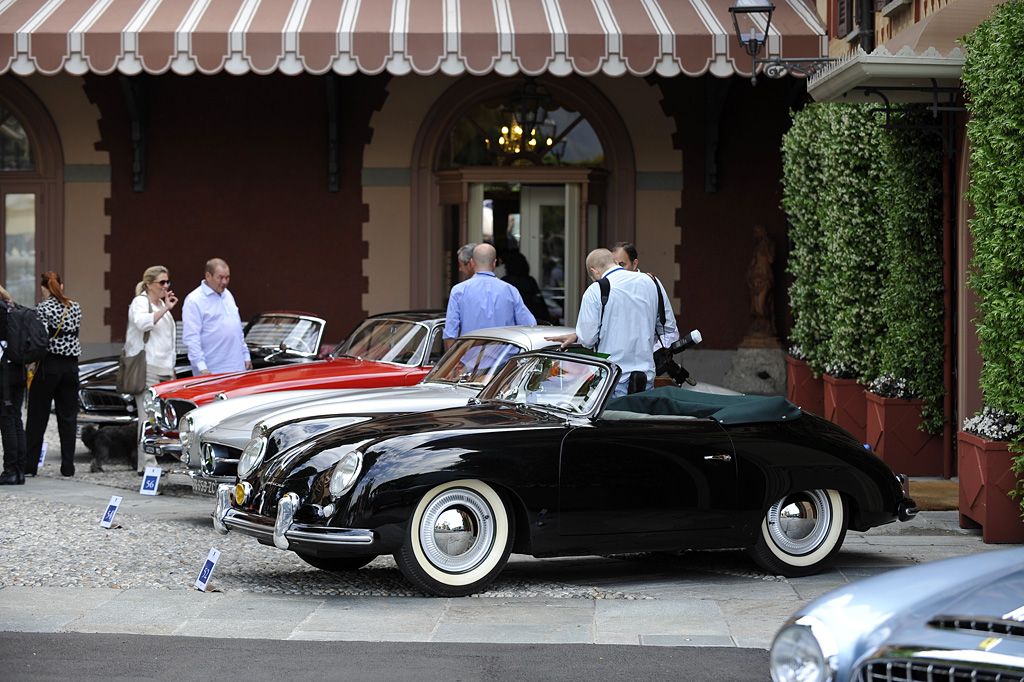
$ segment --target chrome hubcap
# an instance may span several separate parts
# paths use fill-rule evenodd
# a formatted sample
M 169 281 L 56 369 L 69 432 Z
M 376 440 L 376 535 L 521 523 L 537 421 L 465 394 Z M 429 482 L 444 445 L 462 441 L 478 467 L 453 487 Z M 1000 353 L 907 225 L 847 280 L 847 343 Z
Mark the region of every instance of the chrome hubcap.
M 494 543 L 495 535 L 494 522 L 490 507 L 484 498 L 474 491 L 460 488 L 446 491 L 432 500 L 424 511 L 419 528 L 419 541 L 426 558 L 436 567 L 447 572 L 460 573 L 472 570 L 485 559 Z
M 792 555 L 801 555 L 809 553 L 821 545 L 828 534 L 832 518 L 832 509 L 826 492 L 822 490 L 814 490 L 788 496 L 777 502 L 768 510 L 767 519 L 768 530 L 773 540 L 780 549 Z

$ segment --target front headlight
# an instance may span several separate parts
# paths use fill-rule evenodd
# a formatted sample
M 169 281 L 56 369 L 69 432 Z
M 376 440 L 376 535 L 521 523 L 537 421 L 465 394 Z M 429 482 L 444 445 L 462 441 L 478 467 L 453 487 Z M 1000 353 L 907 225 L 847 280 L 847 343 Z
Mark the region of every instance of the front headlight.
M 776 636 L 770 651 L 769 664 L 771 677 L 774 682 L 830 682 L 835 678 L 837 649 L 825 626 L 814 618 L 804 616 L 781 630 Z
M 261 437 L 251 440 L 243 451 L 238 464 L 238 474 L 239 478 L 246 478 L 252 474 L 261 464 L 267 448 L 267 440 Z
M 336 464 L 330 480 L 329 490 L 333 498 L 341 497 L 351 490 L 357 480 L 362 464 L 362 451 L 354 450 L 345 454 Z
M 189 447 L 194 427 L 194 420 L 190 415 L 186 415 L 180 422 L 179 427 L 179 438 L 183 450 L 185 450 Z

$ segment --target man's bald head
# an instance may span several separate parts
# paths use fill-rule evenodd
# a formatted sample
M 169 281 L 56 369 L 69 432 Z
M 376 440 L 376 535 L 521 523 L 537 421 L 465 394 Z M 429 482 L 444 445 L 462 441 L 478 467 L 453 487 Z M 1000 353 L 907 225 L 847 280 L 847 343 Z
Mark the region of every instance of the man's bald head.
M 599 280 L 605 272 L 616 265 L 613 255 L 608 249 L 603 248 L 599 248 L 590 252 L 586 259 L 586 265 L 592 279 L 595 281 Z
M 493 271 L 495 267 L 497 255 L 496 250 L 492 244 L 482 243 L 476 246 L 473 250 L 473 259 L 476 272 L 487 271 Z

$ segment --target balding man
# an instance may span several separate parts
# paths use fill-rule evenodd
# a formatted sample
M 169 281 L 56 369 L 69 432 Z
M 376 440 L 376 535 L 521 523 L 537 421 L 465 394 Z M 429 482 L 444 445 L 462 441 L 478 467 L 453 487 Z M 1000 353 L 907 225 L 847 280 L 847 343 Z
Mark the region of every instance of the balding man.
M 655 374 L 655 367 L 652 350 L 658 324 L 658 298 L 657 285 L 645 274 L 626 270 L 617 264 L 611 252 L 606 249 L 596 249 L 587 255 L 586 263 L 589 274 L 593 282 L 584 293 L 576 326 L 576 333 L 562 336 L 548 337 L 551 341 L 560 341 L 563 348 L 575 342 L 604 354 L 621 368 L 622 374 L 613 396 L 625 395 L 628 391 L 630 377 L 633 372 L 641 372 L 647 377 L 646 388 L 652 387 Z M 607 300 L 603 303 L 601 279 L 607 281 Z
M 231 273 L 226 262 L 218 258 L 207 261 L 204 281 L 186 297 L 183 307 L 183 342 L 186 346 L 194 376 L 240 371 L 252 368 L 249 351 L 245 342 L 238 308 L 228 287 Z
M 477 244 L 473 250 L 473 265 L 475 273 L 472 277 L 454 286 L 448 303 L 444 336 L 446 349 L 460 335 L 483 328 L 518 325 L 535 325 L 536 320 L 525 305 L 517 289 L 511 285 L 496 278 L 494 272 L 497 256 L 495 248 L 489 244 Z

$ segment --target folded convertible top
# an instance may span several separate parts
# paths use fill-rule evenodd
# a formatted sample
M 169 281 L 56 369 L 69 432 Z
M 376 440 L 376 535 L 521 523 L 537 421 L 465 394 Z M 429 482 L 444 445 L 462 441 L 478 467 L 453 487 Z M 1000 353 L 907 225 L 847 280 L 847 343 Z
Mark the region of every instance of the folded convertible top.
M 791 421 L 801 416 L 801 409 L 781 396 L 724 395 L 706 393 L 670 386 L 666 386 L 648 391 L 611 399 L 606 406 L 606 410 L 611 410 L 669 416 L 683 416 L 713 419 L 721 424 L 737 425 L 754 423 Z

